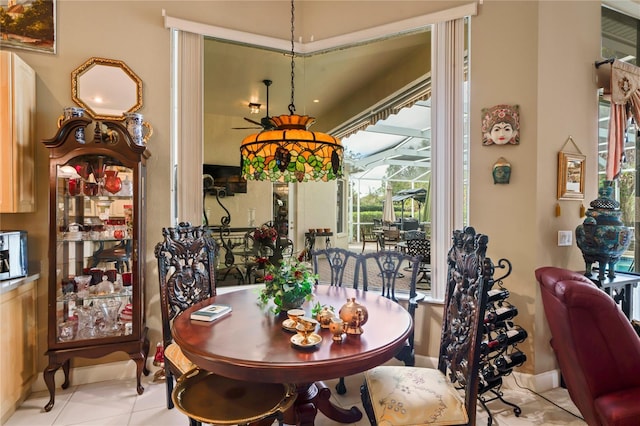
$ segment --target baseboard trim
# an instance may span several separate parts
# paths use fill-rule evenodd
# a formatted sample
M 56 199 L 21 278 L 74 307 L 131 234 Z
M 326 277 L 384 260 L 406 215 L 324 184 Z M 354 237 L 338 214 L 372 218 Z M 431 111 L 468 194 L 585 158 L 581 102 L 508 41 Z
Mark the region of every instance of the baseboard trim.
M 510 389 L 516 389 L 527 388 L 538 393 L 544 392 L 560 386 L 560 371 L 556 369 L 534 375 L 515 371 L 510 375 L 503 377 L 503 387 Z M 416 355 L 416 366 L 431 368 L 437 368 L 437 358 Z

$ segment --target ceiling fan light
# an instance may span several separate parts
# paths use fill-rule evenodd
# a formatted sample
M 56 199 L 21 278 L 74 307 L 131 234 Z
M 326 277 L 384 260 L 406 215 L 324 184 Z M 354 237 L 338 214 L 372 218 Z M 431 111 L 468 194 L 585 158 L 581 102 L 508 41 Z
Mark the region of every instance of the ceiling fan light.
M 261 104 L 260 103 L 256 103 L 250 102 L 248 105 L 251 114 L 256 114 L 260 113 Z

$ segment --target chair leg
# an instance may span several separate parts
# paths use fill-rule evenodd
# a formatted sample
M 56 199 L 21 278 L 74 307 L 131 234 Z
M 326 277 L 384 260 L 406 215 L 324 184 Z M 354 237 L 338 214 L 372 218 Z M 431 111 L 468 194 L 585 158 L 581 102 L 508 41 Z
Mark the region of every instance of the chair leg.
M 203 424 L 199 421 L 191 418 L 189 418 L 189 425 L 192 426 L 200 426 Z
M 361 398 L 364 410 L 372 426 L 376 426 L 377 424 L 373 410 L 373 406 L 372 405 L 370 396 L 366 382 L 360 387 Z
M 174 377 L 168 367 L 165 367 L 165 376 L 167 396 L 167 407 L 168 409 L 172 409 L 174 408 L 174 404 L 172 398 L 173 385 L 174 381 Z
M 340 395 L 341 395 L 345 394 L 347 390 L 346 387 L 344 377 L 340 377 L 339 381 L 335 388 L 337 393 Z

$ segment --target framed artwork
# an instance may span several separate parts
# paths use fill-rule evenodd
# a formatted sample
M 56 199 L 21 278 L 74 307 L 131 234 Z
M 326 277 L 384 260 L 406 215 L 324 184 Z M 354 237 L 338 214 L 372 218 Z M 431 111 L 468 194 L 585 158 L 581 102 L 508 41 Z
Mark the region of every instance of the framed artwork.
M 0 6 L 0 47 L 16 48 L 47 53 L 56 53 L 56 0 L 6 0 Z
M 487 146 L 492 145 L 518 145 L 520 142 L 520 130 L 519 126 L 520 116 L 518 105 L 506 105 L 502 104 L 487 108 L 482 109 L 482 135 L 483 145 Z
M 585 165 L 585 156 L 580 154 L 568 153 L 562 151 L 558 153 L 558 179 L 557 196 L 559 200 L 584 200 Z

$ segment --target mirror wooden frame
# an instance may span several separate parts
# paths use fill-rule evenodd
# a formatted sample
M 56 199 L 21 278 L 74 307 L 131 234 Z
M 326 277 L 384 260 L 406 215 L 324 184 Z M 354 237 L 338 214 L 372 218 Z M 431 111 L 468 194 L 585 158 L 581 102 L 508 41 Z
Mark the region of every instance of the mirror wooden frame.
M 111 59 L 92 57 L 72 72 L 71 76 L 72 84 L 72 97 L 73 101 L 86 110 L 88 115 L 97 120 L 107 119 L 116 120 L 124 120 L 124 114 L 136 111 L 142 107 L 142 80 L 122 61 Z M 81 93 L 80 86 L 80 80 L 88 75 L 91 71 L 95 72 L 100 71 L 100 67 L 107 67 L 105 71 L 113 71 L 113 67 L 119 69 L 123 74 L 123 78 L 129 77 L 135 87 L 135 93 L 127 93 L 126 97 L 134 99 L 130 104 L 117 104 L 122 107 L 122 111 L 118 114 L 112 114 L 106 109 L 100 109 L 98 104 L 92 99 L 88 99 L 87 93 Z M 100 78 L 99 81 L 105 85 L 95 88 L 102 93 L 117 93 L 118 88 L 113 86 L 113 78 Z M 95 94 L 91 92 L 91 97 Z
M 568 153 L 562 151 L 558 153 L 558 179 L 557 196 L 559 200 L 584 200 L 585 176 L 585 156 L 580 154 Z

